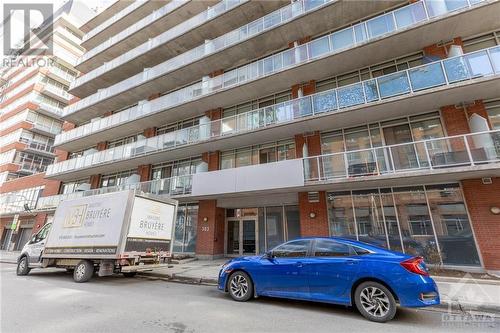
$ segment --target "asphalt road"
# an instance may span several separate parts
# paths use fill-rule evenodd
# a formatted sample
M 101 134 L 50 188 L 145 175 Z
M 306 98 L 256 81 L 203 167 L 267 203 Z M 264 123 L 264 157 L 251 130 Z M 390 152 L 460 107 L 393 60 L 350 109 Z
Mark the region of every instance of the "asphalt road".
M 126 278 L 119 276 L 94 279 L 87 283 L 81 284 L 74 283 L 70 274 L 60 270 L 33 270 L 29 276 L 19 277 L 15 276 L 15 265 L 0 263 L 1 311 L 0 331 L 4 333 L 19 332 L 171 332 L 179 333 L 198 332 L 362 332 L 374 333 L 379 332 L 494 332 L 498 330 L 500 319 L 489 317 L 481 321 L 443 320 L 443 316 L 449 318 L 446 312 L 431 310 L 400 309 L 394 320 L 385 324 L 372 323 L 361 317 L 355 310 L 339 306 L 264 298 L 260 298 L 244 303 L 235 302 L 211 286 L 189 285 L 142 278 Z

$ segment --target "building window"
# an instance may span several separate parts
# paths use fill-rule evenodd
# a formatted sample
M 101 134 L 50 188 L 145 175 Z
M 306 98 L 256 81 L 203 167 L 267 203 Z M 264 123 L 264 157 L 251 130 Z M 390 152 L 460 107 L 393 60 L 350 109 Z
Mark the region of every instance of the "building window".
M 111 174 L 107 175 L 103 175 L 101 176 L 101 180 L 100 187 L 108 187 L 121 185 L 126 184 L 127 179 L 133 174 L 135 174 L 138 172 L 134 169 L 130 170 L 129 170 Z
M 295 150 L 295 144 L 293 140 L 285 140 L 287 141 L 282 141 L 259 145 L 236 149 L 222 152 L 221 155 L 220 169 L 225 169 L 253 165 L 258 164 L 262 164 L 280 161 L 292 159 L 295 159 L 296 155 Z
M 475 266 L 480 265 L 477 249 L 474 240 L 461 189 L 457 184 L 445 184 L 408 187 L 384 188 L 370 190 L 356 191 L 332 192 L 327 194 L 330 232 L 331 235 L 355 239 L 409 254 L 423 256 L 430 264 L 461 265 L 468 265 Z
M 495 100 L 497 101 L 493 101 L 487 102 L 485 104 L 486 110 L 493 130 L 500 130 L 500 100 Z

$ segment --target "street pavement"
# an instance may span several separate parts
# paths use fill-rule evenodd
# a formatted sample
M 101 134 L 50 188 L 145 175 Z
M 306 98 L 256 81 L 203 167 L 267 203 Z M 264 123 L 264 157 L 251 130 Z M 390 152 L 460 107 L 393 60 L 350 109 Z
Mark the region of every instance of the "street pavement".
M 500 319 L 488 315 L 483 317 L 453 316 L 441 310 L 400 309 L 394 320 L 384 325 L 367 321 L 353 309 L 339 306 L 265 298 L 260 298 L 244 303 L 235 302 L 212 286 L 183 284 L 143 278 L 126 278 L 119 276 L 100 278 L 96 277 L 88 283 L 78 284 L 73 282 L 71 274 L 56 269 L 34 270 L 27 276 L 19 277 L 15 275 L 16 265 L 0 263 L 0 306 L 1 315 L 0 332 L 5 333 L 28 332 L 159 332 L 187 333 L 194 332 L 357 332 L 465 332 L 498 332 Z

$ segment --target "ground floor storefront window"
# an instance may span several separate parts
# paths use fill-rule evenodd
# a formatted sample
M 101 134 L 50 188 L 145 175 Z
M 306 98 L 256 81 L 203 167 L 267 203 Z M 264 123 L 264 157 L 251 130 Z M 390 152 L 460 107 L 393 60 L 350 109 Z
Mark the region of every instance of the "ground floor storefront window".
M 173 252 L 179 252 L 194 253 L 195 249 L 197 229 L 198 211 L 198 203 L 194 204 L 179 204 L 177 212 L 177 218 L 175 223 L 174 238 Z
M 385 188 L 357 191 L 329 192 L 328 197 L 329 222 L 330 234 L 334 236 L 342 236 L 355 239 L 409 254 L 423 256 L 427 262 L 434 264 L 455 265 L 480 265 L 478 254 L 464 201 L 462 192 L 458 184 L 443 184 L 420 186 Z

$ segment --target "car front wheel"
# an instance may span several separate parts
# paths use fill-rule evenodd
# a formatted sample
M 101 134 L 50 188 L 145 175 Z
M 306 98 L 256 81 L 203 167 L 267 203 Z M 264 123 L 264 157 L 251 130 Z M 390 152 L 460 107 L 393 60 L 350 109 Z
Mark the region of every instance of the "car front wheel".
M 31 269 L 29 268 L 28 263 L 28 258 L 25 256 L 23 256 L 18 262 L 16 273 L 19 277 L 20 276 L 28 275 Z
M 386 322 L 392 319 L 395 315 L 397 305 L 393 294 L 383 285 L 379 283 L 371 281 L 367 281 L 358 286 L 355 291 L 355 303 L 358 310 L 364 317 L 372 321 L 379 322 Z
M 233 299 L 233 300 L 238 301 L 248 301 L 252 297 L 253 293 L 253 284 L 248 274 L 241 271 L 237 271 L 230 276 L 228 285 L 228 289 L 229 293 Z

